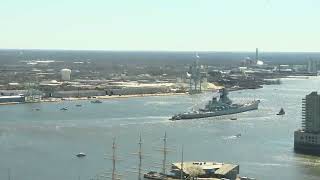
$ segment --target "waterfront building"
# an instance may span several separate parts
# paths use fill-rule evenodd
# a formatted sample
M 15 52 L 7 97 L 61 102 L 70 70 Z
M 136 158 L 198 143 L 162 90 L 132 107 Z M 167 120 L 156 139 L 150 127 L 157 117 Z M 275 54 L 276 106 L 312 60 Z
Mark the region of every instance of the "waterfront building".
M 15 103 L 24 103 L 25 101 L 25 96 L 21 95 L 18 95 L 14 96 L 0 96 L 0 104 Z
M 183 167 L 181 162 L 176 162 L 178 163 L 172 163 L 171 172 L 173 173 L 173 177 L 180 177 L 182 172 L 184 177 L 192 177 L 196 170 L 200 171 L 199 172 L 197 176 L 197 177 L 205 179 L 212 179 L 216 180 L 223 179 L 235 180 L 238 179 L 239 169 L 239 165 L 213 162 L 183 162 Z
M 320 155 L 320 95 L 317 94 L 317 92 L 313 92 L 308 95 L 302 100 L 302 129 L 300 129 L 294 132 L 294 150 L 297 152 L 305 153 L 310 154 L 316 154 Z

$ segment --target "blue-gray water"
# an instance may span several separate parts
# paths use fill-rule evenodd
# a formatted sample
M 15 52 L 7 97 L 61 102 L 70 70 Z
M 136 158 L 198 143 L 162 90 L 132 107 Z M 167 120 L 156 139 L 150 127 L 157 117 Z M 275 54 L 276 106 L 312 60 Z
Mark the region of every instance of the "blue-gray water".
M 199 120 L 181 121 L 175 122 L 167 121 L 170 115 L 190 109 L 195 102 L 204 102 L 209 98 L 203 95 L 192 98 L 188 96 L 171 96 L 149 97 L 105 100 L 102 104 L 92 104 L 87 101 L 15 105 L 0 106 L 0 179 L 7 179 L 8 168 L 11 172 L 11 179 L 18 180 L 77 180 L 79 175 L 82 180 L 87 180 L 104 171 L 110 171 L 111 161 L 107 157 L 111 155 L 112 136 L 116 136 L 119 159 L 121 159 L 117 165 L 118 170 L 123 174 L 122 179 L 136 179 L 137 175 L 124 170 L 134 168 L 137 164 L 137 157 L 131 153 L 137 152 L 139 133 L 142 133 L 144 153 L 147 155 L 143 161 L 145 169 L 158 169 L 156 163 L 161 163 L 161 153 L 157 150 L 162 144 L 161 138 L 166 130 L 168 137 L 169 147 L 174 150 L 168 155 L 169 162 L 180 160 L 180 146 L 185 145 L 185 160 L 202 160 L 235 163 L 240 164 L 240 171 L 242 175 L 254 177 L 262 180 L 275 179 L 302 180 L 300 179 L 315 180 L 320 179 L 320 159 L 315 157 L 298 155 L 293 152 L 293 131 L 301 126 L 301 99 L 308 93 L 320 87 L 320 78 L 314 77 L 310 79 L 284 79 L 282 85 L 272 85 L 256 90 L 247 90 L 229 93 L 231 97 L 238 102 L 251 99 L 261 99 L 259 110 L 236 115 L 238 121 L 231 121 L 229 116 Z M 82 159 L 74 157 L 77 152 L 85 152 L 88 156 Z M 275 115 L 283 106 L 287 115 L 280 117 Z M 67 111 L 60 111 L 59 109 L 66 106 L 70 109 Z M 234 134 L 242 133 L 241 138 L 234 138 Z M 83 107 L 75 107 L 76 103 L 81 103 Z M 40 108 L 40 111 L 34 111 L 33 108 Z

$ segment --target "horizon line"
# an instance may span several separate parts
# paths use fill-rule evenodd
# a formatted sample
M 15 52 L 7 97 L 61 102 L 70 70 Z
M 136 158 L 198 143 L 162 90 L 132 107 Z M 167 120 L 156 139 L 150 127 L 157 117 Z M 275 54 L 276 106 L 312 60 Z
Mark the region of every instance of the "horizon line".
M 102 49 L 62 49 L 56 48 L 58 49 L 52 48 L 0 48 L 0 51 L 6 51 L 4 50 L 14 51 L 12 50 L 21 51 L 83 51 L 102 52 L 203 52 L 222 53 L 247 53 L 256 52 L 256 51 L 255 47 L 252 51 L 244 50 L 139 50 L 141 49 L 133 50 L 122 50 Z M 259 53 L 320 53 L 320 51 L 275 51 L 261 50 L 258 48 L 259 49 Z

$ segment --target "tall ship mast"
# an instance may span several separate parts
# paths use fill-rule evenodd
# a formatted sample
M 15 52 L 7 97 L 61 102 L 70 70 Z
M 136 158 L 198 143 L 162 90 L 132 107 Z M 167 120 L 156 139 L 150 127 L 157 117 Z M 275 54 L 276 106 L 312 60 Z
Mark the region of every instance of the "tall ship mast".
M 167 146 L 167 133 L 165 132 L 164 136 L 162 140 L 163 140 L 163 146 L 160 150 L 162 153 L 163 151 L 163 157 L 161 165 L 161 171 L 160 173 L 152 171 L 148 172 L 149 173 L 144 174 L 144 178 L 149 179 L 163 180 L 168 179 L 167 174 L 167 154 L 169 151 L 168 147 Z
M 166 167 L 167 151 L 167 134 L 166 131 L 163 139 L 163 144 L 164 142 L 163 147 L 163 157 L 162 170 L 162 174 L 164 175 L 166 175 Z M 163 179 L 166 179 L 166 177 L 164 176 L 163 175 Z
M 116 162 L 119 160 L 117 156 L 116 155 L 116 139 L 114 136 L 112 143 L 112 154 L 111 158 L 112 164 L 112 168 L 111 172 L 105 172 L 101 175 L 100 175 L 101 177 L 110 179 L 115 180 L 120 180 L 120 178 L 121 174 L 118 174 L 116 170 Z M 111 176 L 105 175 L 107 174 L 111 174 Z

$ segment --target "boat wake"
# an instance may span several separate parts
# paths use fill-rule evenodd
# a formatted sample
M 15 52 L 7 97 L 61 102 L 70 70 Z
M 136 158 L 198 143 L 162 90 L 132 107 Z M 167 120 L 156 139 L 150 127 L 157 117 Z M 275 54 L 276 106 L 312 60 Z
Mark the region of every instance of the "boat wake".
M 152 101 L 150 102 L 145 102 L 144 105 L 146 106 L 153 105 L 162 106 L 173 105 L 180 104 L 178 102 L 174 102 L 164 101 Z
M 263 167 L 267 166 L 272 167 L 287 167 L 291 166 L 289 164 L 281 163 L 282 164 L 278 163 L 269 163 L 253 162 L 246 162 L 242 164 L 246 164 L 252 166 L 258 166 Z
M 237 139 L 241 137 L 241 134 L 240 133 L 235 135 L 223 137 L 224 140 L 228 140 Z
M 315 166 L 319 167 L 320 165 L 320 158 L 312 156 L 306 155 L 301 155 L 289 156 L 286 155 L 282 156 L 276 156 L 275 159 L 281 161 L 281 162 L 285 162 L 285 161 L 289 163 L 290 162 L 295 162 L 297 164 L 308 166 Z
M 139 125 L 146 125 L 151 124 L 149 125 L 156 124 L 168 124 L 172 122 L 166 120 L 162 120 L 160 121 L 151 121 L 139 122 L 125 123 L 120 124 L 120 126 L 124 126 Z

